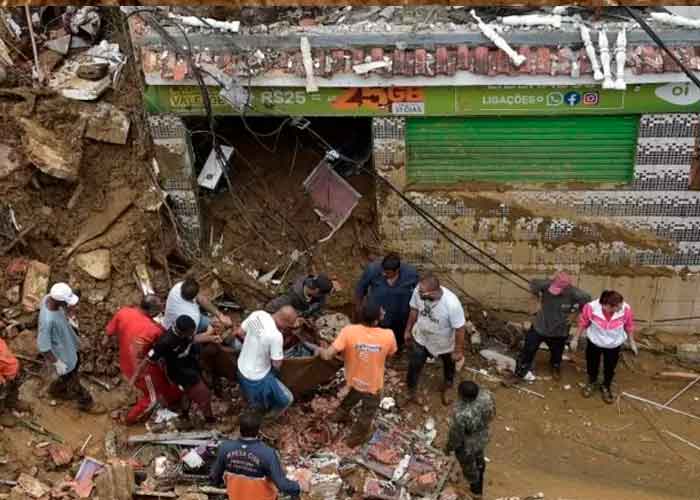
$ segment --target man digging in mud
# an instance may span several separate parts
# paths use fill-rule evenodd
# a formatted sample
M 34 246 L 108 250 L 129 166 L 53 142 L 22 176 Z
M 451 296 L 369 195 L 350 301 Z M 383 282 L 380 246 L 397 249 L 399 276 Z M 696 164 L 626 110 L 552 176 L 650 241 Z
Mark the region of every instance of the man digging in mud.
M 542 342 L 546 343 L 550 351 L 550 363 L 552 378 L 556 381 L 561 380 L 561 361 L 570 330 L 569 316 L 580 311 L 586 303 L 591 302 L 591 295 L 573 286 L 571 277 L 563 272 L 559 272 L 551 279 L 536 279 L 531 281 L 530 290 L 540 298 L 540 307 L 530 329 L 526 334 L 523 348 L 518 358 L 515 373 L 502 383 L 506 386 L 510 386 L 520 383 L 531 368 L 538 349 Z
M 454 452 L 462 467 L 465 479 L 470 484 L 471 496 L 472 500 L 478 500 L 482 499 L 484 476 L 486 465 L 484 453 L 489 440 L 489 425 L 495 414 L 495 406 L 493 398 L 489 391 L 470 381 L 464 381 L 459 386 L 459 398 L 450 425 L 445 451 L 447 455 Z
M 361 404 L 360 414 L 346 442 L 348 446 L 353 447 L 360 445 L 369 437 L 373 420 L 380 403 L 381 392 L 383 387 L 386 358 L 397 353 L 397 346 L 392 330 L 379 328 L 383 313 L 382 307 L 371 301 L 366 301 L 361 308 L 361 324 L 345 326 L 331 346 L 318 352 L 323 360 L 330 360 L 339 353 L 343 353 L 345 364 L 345 377 L 350 390 L 338 408 L 333 420 L 340 423 L 349 423 L 351 419 L 350 412 L 357 404 Z
M 89 391 L 81 384 L 79 372 L 80 363 L 79 346 L 79 338 L 67 315 L 67 309 L 77 305 L 79 298 L 66 283 L 57 283 L 52 286 L 48 295 L 42 299 L 38 323 L 38 335 L 37 339 L 38 349 L 55 368 L 58 378 L 52 382 L 49 388 L 49 394 L 53 397 L 66 400 L 77 400 L 80 410 L 92 413 L 104 413 L 104 409 L 96 405 Z

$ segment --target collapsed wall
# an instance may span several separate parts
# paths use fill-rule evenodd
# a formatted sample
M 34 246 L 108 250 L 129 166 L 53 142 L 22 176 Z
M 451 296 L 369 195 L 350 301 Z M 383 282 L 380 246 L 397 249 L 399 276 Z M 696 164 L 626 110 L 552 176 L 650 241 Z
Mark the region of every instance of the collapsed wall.
M 406 140 L 406 118 L 374 118 L 373 129 L 375 167 L 379 174 L 389 180 L 421 208 L 464 237 L 517 271 L 529 277 L 550 275 L 554 270 L 566 270 L 574 275 L 578 285 L 595 295 L 606 288 L 618 288 L 635 307 L 641 321 L 700 316 L 700 303 L 696 303 L 698 281 L 695 272 L 700 265 L 700 202 L 696 192 L 689 189 L 699 119 L 696 113 L 643 114 L 639 122 L 633 180 L 622 185 L 594 185 L 579 183 L 559 185 L 519 183 L 517 176 L 507 183 L 489 182 L 471 182 L 450 185 L 416 186 L 409 183 L 407 159 L 411 153 Z M 380 182 L 377 191 L 380 232 L 387 246 L 395 249 L 414 262 L 449 272 L 468 293 L 493 306 L 526 311 L 531 305 L 528 295 L 475 262 L 443 237 L 398 196 Z M 696 323 L 692 320 L 661 323 L 686 329 Z M 480 257 L 471 249 L 468 254 Z

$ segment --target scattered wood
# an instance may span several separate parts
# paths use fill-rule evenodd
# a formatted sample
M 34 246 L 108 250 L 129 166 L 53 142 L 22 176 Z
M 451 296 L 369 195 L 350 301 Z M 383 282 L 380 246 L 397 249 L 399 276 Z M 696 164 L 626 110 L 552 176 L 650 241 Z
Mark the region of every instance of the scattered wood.
M 92 433 L 91 435 L 90 433 L 81 447 L 78 454 L 83 455 L 89 443 L 93 437 Z
M 10 251 L 30 233 L 37 227 L 37 224 L 31 224 L 20 232 L 11 242 L 0 250 L 0 255 L 5 255 Z
M 0 485 L 12 487 L 16 486 L 18 484 L 17 481 L 8 480 L 0 479 Z
M 178 498 L 177 494 L 173 492 L 165 492 L 151 491 L 139 489 L 134 492 L 134 496 L 138 497 L 161 498 Z
M 72 210 L 76 205 L 78 200 L 84 189 L 84 184 L 81 182 L 79 182 L 69 200 L 67 204 L 67 208 L 68 210 Z
M 672 432 L 667 430 L 664 430 L 665 433 L 684 443 L 689 446 L 695 449 L 700 451 L 700 446 L 699 446 Z
M 700 376 L 698 376 L 692 381 L 668 400 L 668 401 L 664 403 L 664 406 L 667 406 L 683 394 L 697 383 L 700 381 Z
M 502 380 L 501 378 L 486 374 L 485 374 L 478 370 L 465 366 L 463 369 L 481 376 L 485 378 L 494 382 L 501 382 Z M 545 399 L 545 396 L 541 394 L 531 390 L 515 385 L 512 388 L 521 392 L 543 399 Z
M 59 443 L 64 443 L 62 437 L 46 429 L 42 426 L 34 422 L 23 419 L 17 419 L 18 423 L 23 426 L 32 431 L 45 436 Z
M 700 420 L 700 417 L 680 410 L 675 409 L 647 399 L 636 396 L 626 392 L 622 392 L 622 396 L 651 405 L 659 409 L 666 410 L 688 417 L 693 419 Z
M 692 380 L 696 379 L 699 375 L 697 373 L 685 372 L 660 372 L 653 377 L 655 379 L 683 379 Z
M 128 444 L 151 443 L 165 443 L 178 444 L 176 442 L 198 440 L 214 440 L 219 439 L 220 436 L 218 432 L 212 431 L 196 431 L 194 432 L 155 433 L 151 433 L 129 436 L 128 441 L 127 439 Z

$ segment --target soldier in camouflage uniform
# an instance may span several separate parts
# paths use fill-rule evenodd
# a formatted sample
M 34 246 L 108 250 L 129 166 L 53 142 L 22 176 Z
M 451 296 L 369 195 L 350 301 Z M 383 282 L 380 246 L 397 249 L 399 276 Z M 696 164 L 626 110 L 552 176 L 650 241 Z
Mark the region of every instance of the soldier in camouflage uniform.
M 454 452 L 462 467 L 465 479 L 469 482 L 473 498 L 477 500 L 482 498 L 485 463 L 484 452 L 489 440 L 489 424 L 495 415 L 495 405 L 491 393 L 487 390 L 470 381 L 463 381 L 459 387 L 460 399 L 457 404 L 450 426 L 448 440 L 445 450 L 448 454 Z

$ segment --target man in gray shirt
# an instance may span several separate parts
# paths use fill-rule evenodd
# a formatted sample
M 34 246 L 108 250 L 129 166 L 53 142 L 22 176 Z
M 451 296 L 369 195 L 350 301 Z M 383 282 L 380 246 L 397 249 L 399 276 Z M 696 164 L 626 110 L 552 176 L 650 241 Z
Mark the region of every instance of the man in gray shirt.
M 66 314 L 66 308 L 75 306 L 78 302 L 79 298 L 66 283 L 56 283 L 51 288 L 49 293 L 41 302 L 38 324 L 38 349 L 55 368 L 58 378 L 52 382 L 49 388 L 49 394 L 53 397 L 66 400 L 77 400 L 80 409 L 84 411 L 91 411 L 94 406 L 94 400 L 86 388 L 80 383 L 79 368 L 80 364 L 79 347 L 79 339 Z
M 558 382 L 561 377 L 561 363 L 564 350 L 569 334 L 570 327 L 569 316 L 580 311 L 585 304 L 591 301 L 591 295 L 573 286 L 571 277 L 563 272 L 559 272 L 551 279 L 537 279 L 530 282 L 530 290 L 540 298 L 540 308 L 537 313 L 530 329 L 526 334 L 523 348 L 518 358 L 514 376 L 505 381 L 506 386 L 520 382 L 531 368 L 536 354 L 542 342 L 546 343 L 550 351 L 550 363 L 553 379 Z

